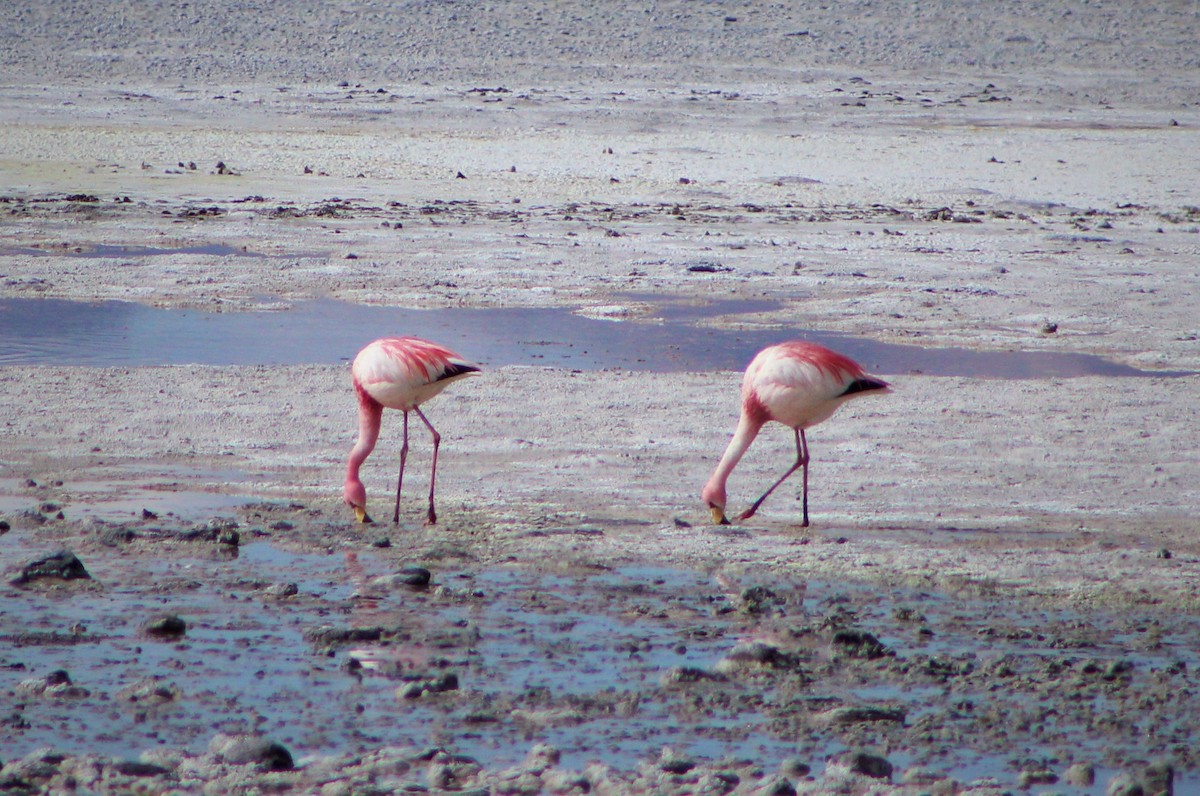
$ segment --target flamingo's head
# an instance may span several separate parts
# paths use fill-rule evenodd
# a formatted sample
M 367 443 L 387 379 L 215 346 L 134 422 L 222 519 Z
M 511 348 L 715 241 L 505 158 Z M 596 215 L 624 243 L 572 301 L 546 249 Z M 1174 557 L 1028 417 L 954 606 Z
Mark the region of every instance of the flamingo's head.
M 357 521 L 364 524 L 373 522 L 366 512 L 366 493 L 364 485 L 358 479 L 348 479 L 344 486 L 344 502 L 353 509 Z
M 726 495 L 723 487 L 711 483 L 704 488 L 701 497 L 706 503 L 710 511 L 714 523 L 720 525 L 729 525 L 730 523 L 725 514 L 724 509 L 726 501 Z

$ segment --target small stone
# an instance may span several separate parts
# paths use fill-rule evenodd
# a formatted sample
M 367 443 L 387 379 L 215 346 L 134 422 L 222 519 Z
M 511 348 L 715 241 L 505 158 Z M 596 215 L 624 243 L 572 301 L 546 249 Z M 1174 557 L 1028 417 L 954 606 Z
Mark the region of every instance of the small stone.
M 835 632 L 830 644 L 842 654 L 848 657 L 872 660 L 894 655 L 893 651 L 883 644 L 869 632 L 850 629 L 843 629 Z
M 186 634 L 186 621 L 175 615 L 169 614 L 150 619 L 142 626 L 142 630 L 145 635 L 155 638 L 166 640 L 172 640 L 180 638 Z
M 13 582 L 18 585 L 26 584 L 35 580 L 54 578 L 64 580 L 91 579 L 91 575 L 87 571 L 83 564 L 73 553 L 64 549 L 45 557 L 30 562 L 23 567 L 21 573 Z
M 398 582 L 414 588 L 424 588 L 428 586 L 431 580 L 431 573 L 429 570 L 419 566 L 410 565 L 402 567 L 396 574 L 398 575 Z
M 778 646 L 759 640 L 737 645 L 723 658 L 716 665 L 717 672 L 724 674 L 735 674 L 742 671 L 753 671 L 757 669 L 783 669 L 796 668 L 798 663 L 796 656 L 782 651 Z
M 459 686 L 457 675 L 453 673 L 447 673 L 438 677 L 420 680 L 408 683 L 398 689 L 396 695 L 403 699 L 417 699 L 428 693 L 439 693 L 457 690 Z
M 143 706 L 154 706 L 177 702 L 183 695 L 182 690 L 176 685 L 165 682 L 158 676 L 151 676 L 142 679 L 118 691 L 118 697 L 128 702 Z
M 851 773 L 861 774 L 878 779 L 890 779 L 894 768 L 891 763 L 882 757 L 859 750 L 850 750 L 836 756 L 830 760 L 827 768 L 839 769 Z
M 533 772 L 539 775 L 545 771 L 558 765 L 561 758 L 561 753 L 557 748 L 548 744 L 538 743 L 533 746 L 524 761 L 523 766 L 526 770 Z
M 845 726 L 864 723 L 879 722 L 903 723 L 906 716 L 905 710 L 898 708 L 886 708 L 866 706 L 845 706 L 831 709 L 817 714 L 816 719 L 827 724 L 837 726 Z
M 1095 782 L 1095 769 L 1093 765 L 1086 763 L 1073 763 L 1065 772 L 1064 779 L 1067 784 L 1076 787 L 1091 787 Z
M 1150 764 L 1145 768 L 1142 778 L 1147 794 L 1165 794 L 1169 795 L 1173 793 L 1174 767 L 1167 761 L 1157 761 Z
M 1058 325 L 1054 322 L 1047 321 L 1043 323 L 1040 329 L 1042 334 L 1055 334 L 1058 330 Z
M 799 779 L 808 776 L 811 772 L 811 766 L 801 759 L 797 757 L 789 757 L 781 762 L 780 766 L 780 770 L 782 774 L 788 777 Z
M 294 762 L 291 753 L 281 744 L 261 736 L 245 735 L 229 735 L 219 732 L 209 743 L 209 751 L 227 763 L 235 765 L 255 764 L 271 771 L 293 770 Z
M 294 596 L 299 593 L 298 585 L 294 583 L 277 583 L 269 586 L 264 589 L 264 593 L 268 596 L 279 598 L 284 598 Z
M 1043 769 L 1037 770 L 1022 770 L 1018 776 L 1018 784 L 1020 788 L 1027 789 L 1037 785 L 1045 785 L 1057 783 L 1059 778 L 1054 772 Z
M 771 779 L 753 793 L 757 796 L 797 796 L 797 791 L 791 782 L 786 778 L 781 776 Z
M 685 774 L 695 768 L 697 764 L 696 761 L 688 757 L 664 751 L 664 755 L 659 762 L 659 769 L 665 772 L 675 774 Z
M 113 762 L 112 769 L 123 776 L 138 778 L 164 776 L 170 774 L 170 770 L 154 764 L 127 760 Z

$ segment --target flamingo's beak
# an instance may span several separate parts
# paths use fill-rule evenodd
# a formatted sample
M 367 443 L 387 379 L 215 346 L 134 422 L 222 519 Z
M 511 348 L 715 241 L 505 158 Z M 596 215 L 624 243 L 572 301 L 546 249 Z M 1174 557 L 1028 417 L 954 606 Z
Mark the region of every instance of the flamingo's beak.
M 710 512 L 714 523 L 720 525 L 730 525 L 731 523 L 727 518 L 722 507 L 714 505 L 710 505 Z
M 370 524 L 374 522 L 366 513 L 365 507 L 359 506 L 354 506 L 353 509 L 355 516 L 358 522 L 364 524 Z

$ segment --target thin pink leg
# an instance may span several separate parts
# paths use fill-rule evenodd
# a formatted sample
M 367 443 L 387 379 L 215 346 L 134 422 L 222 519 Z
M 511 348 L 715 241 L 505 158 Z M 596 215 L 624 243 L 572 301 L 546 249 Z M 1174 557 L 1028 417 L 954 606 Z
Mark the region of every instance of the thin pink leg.
M 413 409 L 430 431 L 432 436 L 433 446 L 429 498 L 429 504 L 427 516 L 427 524 L 436 524 L 437 519 L 434 504 L 436 474 L 438 454 L 441 438 L 439 433 L 418 408 Z
M 404 410 L 403 433 L 403 441 L 400 454 L 400 467 L 397 485 L 395 508 L 393 520 L 394 525 L 399 523 L 399 517 L 402 485 L 409 445 L 408 412 Z
M 809 458 L 805 434 L 802 429 L 796 429 L 797 460 L 771 487 L 746 510 L 738 516 L 739 520 L 747 519 L 753 516 L 761 505 L 769 495 L 793 473 L 798 469 L 803 469 L 803 521 L 802 526 L 808 526 L 807 497 L 807 467 Z

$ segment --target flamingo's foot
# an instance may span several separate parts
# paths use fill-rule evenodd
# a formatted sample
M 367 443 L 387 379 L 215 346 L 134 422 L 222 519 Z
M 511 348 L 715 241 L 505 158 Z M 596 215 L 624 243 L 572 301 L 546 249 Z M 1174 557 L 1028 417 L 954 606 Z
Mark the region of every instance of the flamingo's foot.
M 372 518 L 367 514 L 364 507 L 354 506 L 353 510 L 357 521 L 362 524 L 372 524 L 373 522 Z
M 437 525 L 437 517 L 435 512 L 431 508 L 427 515 L 425 523 L 427 525 Z
M 757 510 L 756 508 L 751 508 L 744 511 L 736 517 L 740 521 L 749 519 L 755 515 Z
M 731 523 L 725 515 L 723 508 L 715 505 L 710 507 L 710 511 L 713 522 L 718 525 L 730 525 Z

